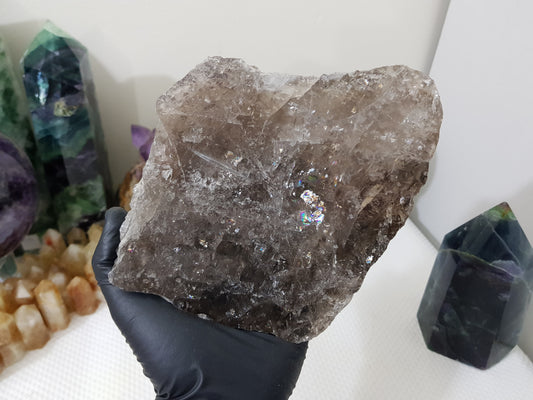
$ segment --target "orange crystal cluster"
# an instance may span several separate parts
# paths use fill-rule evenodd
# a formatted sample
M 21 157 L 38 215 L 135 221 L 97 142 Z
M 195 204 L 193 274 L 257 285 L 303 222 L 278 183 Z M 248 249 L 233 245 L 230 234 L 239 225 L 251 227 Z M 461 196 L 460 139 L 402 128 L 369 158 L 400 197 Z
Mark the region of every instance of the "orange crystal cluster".
M 102 231 L 102 226 L 94 223 L 87 232 L 79 228 L 73 228 L 65 238 L 57 231 L 50 228 L 43 236 L 43 244 L 38 254 L 25 254 L 17 260 L 18 277 L 12 277 L 0 283 L 0 371 L 20 360 L 27 351 L 42 348 L 48 341 L 52 332 L 64 329 L 69 325 L 71 313 L 86 315 L 94 312 L 103 298 L 92 269 L 91 260 Z

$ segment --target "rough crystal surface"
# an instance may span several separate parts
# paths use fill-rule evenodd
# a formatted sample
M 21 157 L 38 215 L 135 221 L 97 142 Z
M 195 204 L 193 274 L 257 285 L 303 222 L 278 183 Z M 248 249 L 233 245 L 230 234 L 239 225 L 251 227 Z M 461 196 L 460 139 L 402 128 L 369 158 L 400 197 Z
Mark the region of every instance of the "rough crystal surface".
M 517 343 L 530 299 L 533 285 L 533 250 L 508 204 L 502 203 L 457 228 L 445 236 L 434 265 L 418 313 L 418 320 L 428 348 L 445 356 L 482 369 L 488 368 L 500 361 Z
M 404 66 L 383 67 L 365 72 L 325 75 L 320 78 L 265 74 L 237 59 L 211 58 L 193 70 L 157 101 L 160 122 L 142 180 L 135 188 L 130 211 L 122 228 L 122 238 L 116 263 L 111 275 L 112 283 L 125 289 L 158 294 L 170 300 L 178 308 L 208 317 L 232 327 L 271 333 L 293 342 L 308 340 L 323 331 L 359 288 L 367 271 L 382 253 L 411 210 L 414 196 L 426 180 L 427 166 L 436 146 L 442 115 L 441 104 L 433 81 L 421 73 Z

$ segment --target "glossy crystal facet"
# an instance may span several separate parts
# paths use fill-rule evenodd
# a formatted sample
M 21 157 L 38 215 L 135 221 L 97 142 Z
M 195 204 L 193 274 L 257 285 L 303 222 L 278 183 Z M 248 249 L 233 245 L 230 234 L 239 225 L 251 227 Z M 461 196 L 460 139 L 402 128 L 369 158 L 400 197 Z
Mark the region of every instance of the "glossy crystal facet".
M 445 236 L 434 265 L 418 313 L 418 320 L 428 348 L 445 356 L 482 369 L 488 368 L 500 361 L 517 343 L 533 288 L 533 252 L 530 244 L 508 204 L 502 203 L 462 225 Z
M 10 57 L 9 57 L 5 41 L 0 35 L 0 132 L 14 142 L 21 150 L 25 151 L 33 166 L 38 187 L 38 196 L 39 200 L 36 220 L 32 228 L 32 232 L 41 233 L 49 227 L 55 226 L 55 217 L 51 206 L 50 195 L 45 180 L 44 169 L 41 161 L 37 153 L 35 141 L 32 131 L 29 117 L 29 113 L 23 92 L 21 79 L 20 75 L 16 74 Z
M 60 30 L 51 23 L 47 23 L 43 29 L 34 39 L 21 61 L 23 69 L 23 80 L 29 104 L 39 156 L 43 163 L 47 181 L 60 230 L 66 232 L 84 218 L 88 218 L 101 212 L 106 208 L 106 186 L 109 182 L 109 175 L 103 139 L 86 48 L 77 41 Z
M 0 134 L 0 258 L 4 257 L 16 248 L 30 229 L 35 219 L 37 208 L 37 185 L 31 163 L 23 151 L 19 148 L 8 138 Z

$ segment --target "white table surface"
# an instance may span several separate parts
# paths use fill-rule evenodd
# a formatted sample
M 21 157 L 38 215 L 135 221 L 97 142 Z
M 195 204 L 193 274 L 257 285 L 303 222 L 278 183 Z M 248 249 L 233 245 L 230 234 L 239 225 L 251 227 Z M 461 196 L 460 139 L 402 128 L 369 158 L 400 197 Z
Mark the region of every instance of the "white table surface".
M 492 399 L 533 400 L 533 364 L 517 346 L 502 362 L 485 372 L 448 359 L 426 349 L 416 319 L 416 312 L 437 251 L 409 220 L 389 246 L 388 250 L 372 268 L 363 285 L 352 301 L 324 333 L 310 342 L 307 358 L 291 400 L 463 400 Z M 67 330 L 57 333 L 43 349 L 29 352 L 22 361 L 6 369 L 0 375 L 0 400 L 93 400 L 151 399 L 155 396 L 151 385 L 110 317 L 106 306 L 100 306 L 96 313 L 87 317 L 75 317 Z

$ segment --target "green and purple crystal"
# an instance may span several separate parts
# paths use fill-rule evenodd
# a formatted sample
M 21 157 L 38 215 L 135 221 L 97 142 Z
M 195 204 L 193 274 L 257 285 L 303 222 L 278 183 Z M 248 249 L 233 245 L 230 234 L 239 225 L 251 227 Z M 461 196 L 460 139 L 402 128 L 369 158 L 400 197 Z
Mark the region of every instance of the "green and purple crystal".
M 21 62 L 23 70 L 23 80 L 27 96 L 39 155 L 43 163 L 47 183 L 50 191 L 59 229 L 64 232 L 86 219 L 90 219 L 104 211 L 106 207 L 106 191 L 110 182 L 102 130 L 94 92 L 94 86 L 90 70 L 87 49 L 77 41 L 48 22 L 30 45 Z
M 533 284 L 533 250 L 508 203 L 502 203 L 462 225 L 445 236 L 434 265 L 418 313 L 418 320 L 426 343 L 429 349 L 448 357 L 481 369 L 489 368 L 505 357 L 517 343 L 531 296 Z
M 35 219 L 37 208 L 37 186 L 31 163 L 22 150 L 15 145 L 12 141 L 0 133 L 0 260 L 16 248 L 30 229 Z
M 37 218 L 32 228 L 32 232 L 39 233 L 44 232 L 47 228 L 55 227 L 55 217 L 51 207 L 50 196 L 45 180 L 43 166 L 38 155 L 29 119 L 29 113 L 23 92 L 20 75 L 16 74 L 7 50 L 5 42 L 0 35 L 0 132 L 13 141 L 19 148 L 24 150 L 32 163 L 36 176 L 38 187 L 39 204 L 37 214 Z

